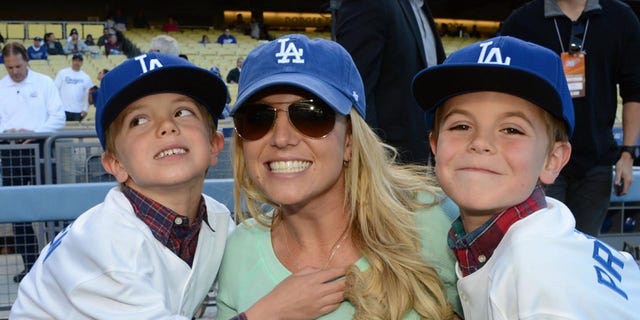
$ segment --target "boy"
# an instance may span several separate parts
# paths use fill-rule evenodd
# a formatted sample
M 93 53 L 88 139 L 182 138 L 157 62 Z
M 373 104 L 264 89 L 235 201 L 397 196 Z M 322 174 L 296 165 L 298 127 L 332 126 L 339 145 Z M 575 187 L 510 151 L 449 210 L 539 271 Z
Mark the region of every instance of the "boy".
M 233 226 L 228 209 L 220 203 L 201 193 L 207 168 L 215 164 L 224 142 L 222 135 L 216 132 L 217 120 L 225 104 L 226 92 L 224 82 L 208 71 L 197 67 L 181 58 L 158 53 L 149 53 L 124 61 L 103 78 L 96 106 L 96 131 L 104 152 L 102 158 L 103 167 L 121 183 L 107 194 L 104 202 L 85 212 L 70 226 L 61 232 L 43 251 L 35 265 L 21 283 L 10 315 L 11 319 L 71 319 L 86 318 L 109 319 L 191 319 L 211 287 L 218 270 L 228 232 Z
M 435 155 L 437 178 L 443 189 L 460 208 L 460 217 L 451 226 L 449 243 L 457 257 L 458 288 L 466 319 L 636 319 L 640 312 L 640 270 L 629 254 L 619 252 L 598 240 L 575 230 L 575 220 L 566 206 L 552 198 L 545 198 L 541 184 L 551 184 L 570 157 L 571 147 L 568 141 L 574 127 L 574 112 L 560 58 L 548 49 L 510 37 L 498 37 L 474 44 L 451 55 L 444 64 L 423 70 L 414 79 L 413 92 L 420 105 L 428 112 L 435 111 L 436 122 L 429 140 Z

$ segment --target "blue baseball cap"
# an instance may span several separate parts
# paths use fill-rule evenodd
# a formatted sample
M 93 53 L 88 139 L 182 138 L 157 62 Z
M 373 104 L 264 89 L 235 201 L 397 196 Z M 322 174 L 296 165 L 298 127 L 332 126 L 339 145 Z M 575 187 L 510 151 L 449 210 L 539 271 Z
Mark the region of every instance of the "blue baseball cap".
M 426 112 L 432 112 L 448 99 L 461 94 L 482 91 L 492 91 L 510 94 L 527 100 L 543 109 L 566 124 L 568 136 L 572 135 L 575 123 L 573 103 L 563 70 L 562 61 L 556 53 L 539 45 L 508 36 L 501 36 L 472 44 L 453 53 L 442 64 L 422 70 L 414 77 L 412 89 L 418 103 Z
M 149 52 L 130 59 L 126 60 L 107 73 L 101 81 L 96 108 L 95 128 L 102 147 L 105 148 L 105 132 L 108 127 L 127 106 L 138 99 L 152 94 L 163 93 L 178 93 L 192 98 L 206 107 L 212 116 L 216 125 L 219 117 L 226 103 L 227 91 L 225 83 L 218 77 L 208 70 L 196 66 L 183 58 L 163 53 Z
M 244 61 L 239 81 L 238 94 L 237 100 L 231 111 L 233 113 L 255 94 L 269 87 L 284 85 L 302 89 L 315 95 L 329 105 L 338 113 L 346 116 L 354 106 L 361 116 L 365 118 L 365 98 L 362 80 L 358 71 L 349 53 L 341 46 L 335 42 L 318 38 L 312 40 L 303 35 L 295 34 L 289 34 L 260 46 L 251 51 Z

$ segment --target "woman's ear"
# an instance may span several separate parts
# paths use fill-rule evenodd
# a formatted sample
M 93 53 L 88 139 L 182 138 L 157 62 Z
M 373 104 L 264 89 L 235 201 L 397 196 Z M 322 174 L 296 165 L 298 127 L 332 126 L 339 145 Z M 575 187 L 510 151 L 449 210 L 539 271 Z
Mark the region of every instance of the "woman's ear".
M 347 162 L 346 163 L 350 162 L 352 155 L 352 128 L 351 119 L 349 115 L 347 118 L 346 116 L 346 125 L 345 142 L 344 149 L 343 162 Z
M 126 170 L 118 160 L 116 155 L 111 152 L 107 151 L 102 154 L 101 161 L 104 168 L 107 172 L 114 176 L 119 183 L 123 183 L 128 180 L 129 176 Z
M 571 153 L 572 148 L 570 142 L 566 142 L 556 141 L 552 147 L 551 151 L 548 153 L 547 158 L 540 174 L 540 181 L 544 184 L 552 184 L 560 173 L 563 167 L 568 163 Z

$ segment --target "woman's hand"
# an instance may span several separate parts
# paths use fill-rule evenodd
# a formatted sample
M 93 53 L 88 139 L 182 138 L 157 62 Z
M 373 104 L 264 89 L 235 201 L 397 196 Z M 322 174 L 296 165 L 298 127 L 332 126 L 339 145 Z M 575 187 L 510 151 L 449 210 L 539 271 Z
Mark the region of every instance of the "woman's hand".
M 257 302 L 244 313 L 249 320 L 283 319 L 313 319 L 337 309 L 344 299 L 344 293 L 346 289 L 346 281 L 344 277 L 348 268 L 328 268 L 324 270 L 306 267 L 288 277 L 276 286 L 272 291 Z

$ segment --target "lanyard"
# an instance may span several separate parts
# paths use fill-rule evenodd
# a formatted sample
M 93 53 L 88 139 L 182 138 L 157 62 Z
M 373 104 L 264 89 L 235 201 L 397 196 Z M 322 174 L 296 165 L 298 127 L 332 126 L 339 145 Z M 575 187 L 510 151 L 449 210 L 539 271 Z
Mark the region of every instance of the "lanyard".
M 580 47 L 581 51 L 585 51 L 584 48 L 584 41 L 585 43 L 588 28 L 590 19 L 587 19 L 587 20 L 581 41 Z M 554 22 L 558 38 L 561 48 L 562 52 L 565 52 L 564 46 L 561 37 L 557 23 L 557 21 L 554 17 Z M 573 34 L 573 33 L 574 32 L 570 33 Z M 570 41 L 571 43 L 571 38 Z

